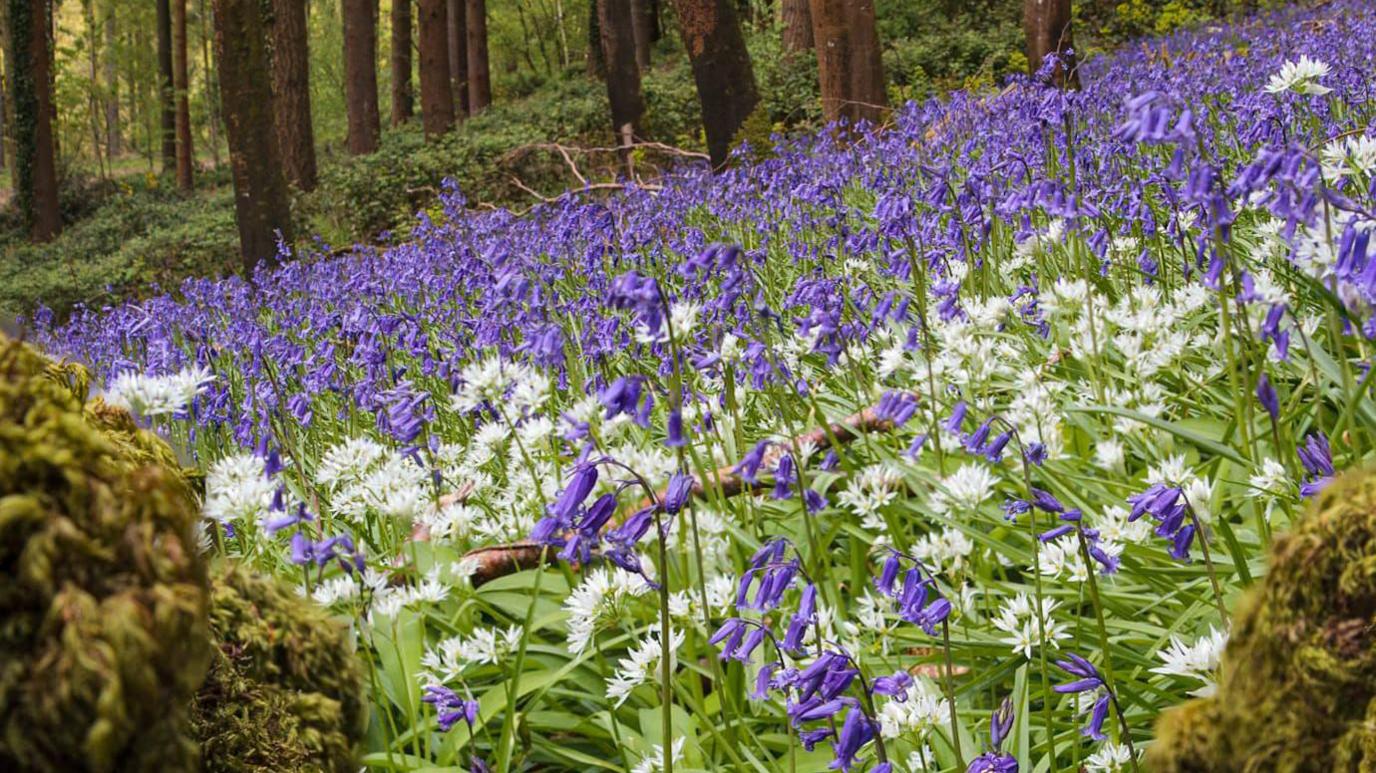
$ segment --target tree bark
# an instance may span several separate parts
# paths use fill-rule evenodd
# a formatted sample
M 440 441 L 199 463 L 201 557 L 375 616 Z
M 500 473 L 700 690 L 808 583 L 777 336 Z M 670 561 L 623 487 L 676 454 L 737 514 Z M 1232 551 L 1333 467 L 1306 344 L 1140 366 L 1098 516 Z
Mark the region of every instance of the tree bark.
M 470 112 L 468 90 L 467 15 L 465 0 L 447 0 L 448 44 L 449 67 L 455 114 L 459 117 L 467 116 Z
M 733 138 L 759 101 L 753 69 L 732 0 L 674 0 L 685 49 L 689 56 L 698 92 L 709 153 L 714 167 L 720 167 L 726 162 Z
M 412 84 L 412 56 L 411 52 L 412 30 L 411 0 L 392 0 L 391 13 L 391 46 L 390 57 L 391 79 L 391 126 L 401 125 L 413 117 L 414 98 Z
M 120 133 L 120 120 L 118 76 L 115 53 L 117 46 L 116 13 L 112 2 L 104 11 L 104 31 L 105 57 L 103 78 L 107 89 L 105 107 L 106 137 L 106 150 L 107 158 L 113 159 L 121 153 Z
M 175 97 L 176 180 L 179 188 L 188 192 L 194 190 L 193 171 L 193 151 L 189 97 L 189 79 L 187 41 L 187 17 L 186 0 L 172 0 L 173 64 L 173 81 Z
M 244 271 L 250 276 L 258 263 L 275 263 L 278 231 L 287 242 L 291 237 L 290 208 L 277 137 L 266 36 L 268 32 L 259 0 L 214 0 L 217 57 L 220 65 L 220 90 L 235 191 L 235 206 Z
M 649 6 L 649 0 L 630 0 L 630 9 L 631 21 L 634 37 L 636 63 L 643 74 L 649 71 L 651 65 L 652 23 Z
M 796 52 L 810 50 L 814 47 L 814 40 L 809 0 L 781 0 L 782 44 L 785 52 Z
M 1052 72 L 1052 82 L 1060 88 L 1079 88 L 1078 74 L 1074 59 L 1071 23 L 1071 0 L 1024 0 L 1024 30 L 1026 38 L 1026 50 L 1030 73 L 1035 74 L 1040 68 L 1046 56 L 1053 53 L 1058 54 L 1061 59 Z
M 417 26 L 419 33 L 419 67 L 423 126 L 427 141 L 441 137 L 452 129 L 454 122 L 454 110 L 453 85 L 450 77 L 448 48 L 449 28 L 447 17 L 448 0 L 418 0 Z
M 347 146 L 352 155 L 370 154 L 378 149 L 380 135 L 380 124 L 376 67 L 377 0 L 341 0 L 342 9 L 345 91 L 348 132 Z
M 159 78 L 158 82 L 160 113 L 161 153 L 164 172 L 174 169 L 176 161 L 174 85 L 173 80 L 171 18 L 170 0 L 156 0 L 157 53 Z
M 466 20 L 468 73 L 469 83 L 469 114 L 476 114 L 491 103 L 491 96 L 486 8 L 486 0 L 467 0 Z
M 207 0 L 197 0 L 200 19 L 202 59 L 203 72 L 207 74 L 203 79 L 204 98 L 207 102 L 207 119 L 212 162 L 212 168 L 218 169 L 220 165 L 219 140 L 221 124 L 218 91 L 218 75 L 209 75 L 219 71 L 213 65 L 210 42 L 213 37 L 213 25 L 210 9 L 206 5 Z
M 606 64 L 601 40 L 599 0 L 589 0 L 588 4 L 586 73 L 590 78 L 603 79 L 606 74 Z
M 810 0 L 814 41 L 817 52 L 823 113 L 829 123 L 843 118 L 853 122 L 863 120 L 878 123 L 888 107 L 877 35 L 873 0 Z
M 271 60 L 275 129 L 284 168 L 288 181 L 304 192 L 316 188 L 318 173 L 314 141 L 310 93 L 308 32 L 306 0 L 272 0 L 271 39 L 270 56 Z
M 645 108 L 641 88 L 640 71 L 635 60 L 635 42 L 629 10 L 630 0 L 596 0 L 602 52 L 606 68 L 606 80 L 615 140 L 624 167 L 628 176 L 633 176 L 631 146 L 640 132 L 640 124 Z
M 16 198 L 19 210 L 26 218 L 32 240 L 41 242 L 53 239 L 62 230 L 58 199 L 55 153 L 53 144 L 51 63 L 49 49 L 47 0 L 7 0 L 10 50 L 8 60 L 14 120 Z

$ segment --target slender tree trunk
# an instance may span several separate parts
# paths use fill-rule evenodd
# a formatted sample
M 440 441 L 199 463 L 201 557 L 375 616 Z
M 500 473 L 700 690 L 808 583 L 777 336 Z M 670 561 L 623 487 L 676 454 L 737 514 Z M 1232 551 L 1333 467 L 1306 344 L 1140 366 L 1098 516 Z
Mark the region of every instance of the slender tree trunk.
M 217 73 L 212 64 L 209 41 L 212 35 L 209 18 L 210 14 L 205 0 L 198 0 L 201 31 L 202 55 L 204 78 L 204 94 L 207 105 L 207 118 L 213 167 L 218 168 L 220 164 L 219 147 L 219 131 L 220 119 L 218 106 L 219 100 L 215 88 L 218 78 L 211 73 Z
M 398 126 L 412 118 L 414 101 L 412 85 L 412 57 L 411 53 L 412 27 L 411 0 L 392 0 L 391 13 L 391 48 L 390 55 L 391 77 L 391 126 Z
M 106 156 L 112 160 L 121 153 L 120 132 L 120 116 L 118 74 L 116 62 L 117 37 L 115 5 L 111 2 L 104 10 L 103 26 L 104 30 L 105 56 L 103 78 L 107 90 L 105 103 L 106 143 Z
M 171 18 L 170 0 L 156 0 L 157 47 L 161 142 L 162 163 L 164 172 L 175 168 L 176 159 L 174 85 L 173 80 Z
M 53 239 L 61 230 L 53 133 L 47 0 L 6 0 L 9 25 L 10 49 L 8 58 L 14 114 L 13 130 L 15 146 L 16 200 L 27 221 L 32 239 L 41 242 Z
M 92 149 L 102 178 L 108 177 L 102 132 L 100 124 L 99 61 L 100 36 L 97 29 L 93 0 L 83 0 L 83 14 L 88 52 L 88 82 L 87 86 L 89 119 L 93 145 Z
M 810 8 L 818 60 L 821 94 L 824 118 L 830 122 L 845 118 L 852 122 L 863 120 L 878 123 L 886 110 L 887 100 L 877 35 L 873 0 L 812 0 Z
M 491 103 L 491 96 L 487 25 L 486 0 L 467 0 L 466 22 L 469 89 L 469 114 L 476 114 Z
M 588 0 L 588 13 L 587 28 L 588 34 L 587 45 L 586 72 L 589 77 L 600 79 L 604 78 L 606 74 L 606 64 L 601 39 L 599 0 Z
M 313 190 L 317 183 L 317 164 L 314 140 L 310 94 L 309 53 L 306 0 L 272 0 L 270 43 L 275 124 L 283 166 L 288 181 L 304 192 Z
M 423 127 L 427 139 L 432 140 L 441 137 L 452 129 L 454 122 L 454 104 L 452 83 L 449 70 L 447 0 L 418 0 L 419 63 Z
M 650 13 L 647 0 L 629 0 L 631 23 L 634 37 L 635 55 L 637 65 L 643 74 L 649 71 L 651 63 L 651 38 L 652 34 Z
M 461 117 L 467 116 L 470 112 L 468 86 L 467 12 L 465 0 L 447 0 L 448 44 L 449 67 L 455 114 Z
M 734 136 L 759 101 L 753 69 L 732 0 L 674 0 L 685 49 L 689 55 L 698 92 L 709 153 L 715 168 L 726 162 Z
M 380 124 L 376 68 L 377 0 L 341 0 L 343 26 L 345 93 L 348 123 L 348 150 L 353 155 L 369 154 L 377 150 L 380 137 Z
M 787 52 L 794 52 L 810 50 L 814 47 L 814 40 L 809 0 L 781 0 L 782 41 L 783 49 Z
M 173 75 L 176 110 L 175 116 L 176 154 L 176 178 L 178 187 L 184 191 L 193 191 L 193 151 L 189 95 L 189 75 L 187 49 L 187 17 L 186 0 L 172 0 L 173 64 Z
M 245 272 L 249 275 L 260 262 L 275 262 L 278 232 L 285 241 L 292 237 L 287 185 L 282 172 L 275 122 L 266 26 L 259 0 L 214 0 L 217 54 L 220 67 L 221 96 L 234 180 L 236 217 Z
M 9 112 L 9 100 L 7 92 L 8 75 L 3 73 L 0 77 L 0 168 L 4 168 L 7 164 L 7 160 L 9 156 L 9 147 L 8 128 L 10 124 Z
M 645 108 L 641 88 L 640 72 L 635 60 L 635 43 L 629 10 L 630 0 L 596 0 L 603 58 L 606 64 L 606 81 L 613 125 L 613 132 L 627 176 L 634 177 L 631 148 L 640 131 L 640 124 Z
M 1053 71 L 1052 80 L 1059 88 L 1079 88 L 1079 80 L 1074 58 L 1071 23 L 1071 0 L 1024 0 L 1024 30 L 1026 38 L 1026 50 L 1030 72 L 1034 74 L 1038 71 L 1047 55 L 1054 53 L 1062 58 Z

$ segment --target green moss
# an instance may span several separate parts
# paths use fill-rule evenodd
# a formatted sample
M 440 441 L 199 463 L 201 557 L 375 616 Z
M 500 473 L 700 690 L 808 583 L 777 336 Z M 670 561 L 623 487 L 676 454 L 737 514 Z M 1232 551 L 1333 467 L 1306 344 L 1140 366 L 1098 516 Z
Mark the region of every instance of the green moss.
M 255 576 L 234 565 L 218 568 L 212 581 L 210 621 L 218 646 L 207 680 L 194 702 L 193 723 L 202 745 L 204 771 L 352 771 L 358 768 L 353 749 L 366 728 L 366 711 L 360 667 L 344 628 L 319 608 L 275 580 Z
M 1347 474 L 1328 487 L 1290 533 L 1277 539 L 1271 551 L 1271 568 L 1266 578 L 1243 598 L 1235 614 L 1230 641 L 1222 661 L 1217 692 L 1213 697 L 1193 701 L 1162 716 L 1147 761 L 1149 771 L 1376 771 L 1376 474 L 1360 472 Z
M 180 473 L 157 460 L 171 452 L 155 438 L 132 428 L 113 437 L 102 431 L 103 424 L 128 422 L 128 416 L 99 419 L 83 408 L 84 377 L 79 370 L 54 366 L 29 348 L 0 338 L 0 769 L 42 771 L 154 771 L 195 769 L 196 749 L 187 732 L 187 707 L 208 665 L 205 571 L 194 541 L 195 502 Z

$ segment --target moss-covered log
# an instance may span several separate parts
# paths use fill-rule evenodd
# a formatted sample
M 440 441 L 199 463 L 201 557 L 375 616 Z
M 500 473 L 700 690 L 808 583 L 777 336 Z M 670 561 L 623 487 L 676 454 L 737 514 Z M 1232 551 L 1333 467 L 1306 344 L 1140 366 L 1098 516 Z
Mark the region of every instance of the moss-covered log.
M 189 732 L 188 707 L 209 663 L 206 578 L 194 535 L 196 503 L 165 444 L 135 427 L 127 414 L 99 405 L 94 411 L 83 406 L 84 380 L 79 370 L 56 367 L 29 348 L 0 337 L 0 770 L 57 771 L 142 771 L 195 770 L 198 753 Z
M 209 674 L 195 701 L 192 720 L 202 748 L 203 769 L 206 773 L 285 770 L 349 773 L 358 769 L 354 748 L 366 729 L 366 708 L 360 667 L 344 627 L 328 617 L 326 612 L 273 579 L 257 576 L 232 565 L 218 567 L 212 580 L 210 623 L 217 647 Z
M 1162 773 L 1217 771 L 1376 771 L 1376 473 L 1360 472 L 1346 475 L 1327 487 L 1290 533 L 1278 538 L 1271 552 L 1271 567 L 1265 579 L 1243 597 L 1235 614 L 1230 642 L 1223 657 L 1216 694 L 1165 713 L 1157 725 L 1157 738 L 1148 752 L 1147 769 Z

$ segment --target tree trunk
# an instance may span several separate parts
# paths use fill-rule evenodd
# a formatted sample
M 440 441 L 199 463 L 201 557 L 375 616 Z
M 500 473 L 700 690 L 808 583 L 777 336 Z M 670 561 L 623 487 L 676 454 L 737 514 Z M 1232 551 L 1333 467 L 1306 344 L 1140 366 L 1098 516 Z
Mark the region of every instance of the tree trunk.
M 470 113 L 468 89 L 468 65 L 466 0 L 447 0 L 448 44 L 449 67 L 454 105 L 455 116 L 466 116 Z
M 467 0 L 466 22 L 469 89 L 469 114 L 476 114 L 491 103 L 486 5 L 485 0 Z
M 620 149 L 621 160 L 628 176 L 633 176 L 631 146 L 640 132 L 640 124 L 645 108 L 641 90 L 640 71 L 635 60 L 635 42 L 629 10 L 630 0 L 596 0 L 602 52 L 606 67 L 606 81 L 616 146 Z
M 354 155 L 370 154 L 378 149 L 380 136 L 380 124 L 376 67 L 376 54 L 377 0 L 341 0 L 343 29 L 345 91 L 348 131 L 348 151 Z
M 308 32 L 306 0 L 272 0 L 271 40 L 270 49 L 274 105 L 275 127 L 284 170 L 288 180 L 302 191 L 312 191 L 317 185 L 317 163 L 314 143 L 310 93 Z
M 1024 0 L 1024 30 L 1026 38 L 1026 51 L 1030 71 L 1033 75 L 1038 71 L 1047 55 L 1054 53 L 1059 55 L 1062 61 L 1053 69 L 1052 80 L 1059 88 L 1079 88 L 1079 80 L 1072 51 L 1071 0 Z
M 220 165 L 219 144 L 219 128 L 220 122 L 218 105 L 219 101 L 215 88 L 218 78 L 210 74 L 217 72 L 213 66 L 208 42 L 213 35 L 213 29 L 210 25 L 210 13 L 206 5 L 206 0 L 197 0 L 200 20 L 202 58 L 204 95 L 207 105 L 207 119 L 213 169 L 218 169 Z
M 194 187 L 193 174 L 193 153 L 189 93 L 189 77 L 187 49 L 187 17 L 186 0 L 172 0 L 173 64 L 173 80 L 176 108 L 175 118 L 176 160 L 176 179 L 178 187 L 184 191 L 192 191 Z
M 449 70 L 447 0 L 418 0 L 417 26 L 419 33 L 419 67 L 423 124 L 426 138 L 432 140 L 441 137 L 452 129 L 454 122 L 454 103 L 452 83 Z
M 174 85 L 173 80 L 170 0 L 156 0 L 157 53 L 160 119 L 161 153 L 164 173 L 175 167 L 176 159 Z
M 874 0 L 812 0 L 810 8 L 819 69 L 819 77 L 824 118 L 829 122 L 844 118 L 852 122 L 863 120 L 878 123 L 888 107 L 875 22 Z
M 785 52 L 796 52 L 810 50 L 814 47 L 814 41 L 809 0 L 781 0 L 782 44 Z
M 643 74 L 649 71 L 651 63 L 652 25 L 648 0 L 630 0 L 630 7 L 631 23 L 634 36 L 635 56 L 637 65 Z
M 278 231 L 287 242 L 292 238 L 287 186 L 282 170 L 275 123 L 266 27 L 259 0 L 214 0 L 217 55 L 220 67 L 221 97 L 235 190 L 235 206 L 244 271 L 248 276 L 260 262 L 275 262 Z
M 392 0 L 391 13 L 391 47 L 390 56 L 391 78 L 391 126 L 398 126 L 412 118 L 414 101 L 412 85 L 412 57 L 411 53 L 412 27 L 411 0 Z
M 709 153 L 714 167 L 720 167 L 726 162 L 734 136 L 759 101 L 753 69 L 732 0 L 674 0 L 685 48 L 690 58 L 699 97 Z
M 599 0 L 589 0 L 588 5 L 586 74 L 591 78 L 602 79 L 606 74 L 606 63 L 602 47 L 599 14 Z
M 112 3 L 104 10 L 104 41 L 105 45 L 104 84 L 107 90 L 105 106 L 106 138 L 106 153 L 108 158 L 113 159 L 121 153 L 120 132 L 120 120 L 118 76 L 115 53 L 117 46 L 116 13 Z
M 53 143 L 52 102 L 48 29 L 48 0 L 7 0 L 10 46 L 8 60 L 14 116 L 13 127 L 15 148 L 16 196 L 19 211 L 25 215 L 33 241 L 49 241 L 61 231 L 61 220 L 58 201 L 55 153 Z

